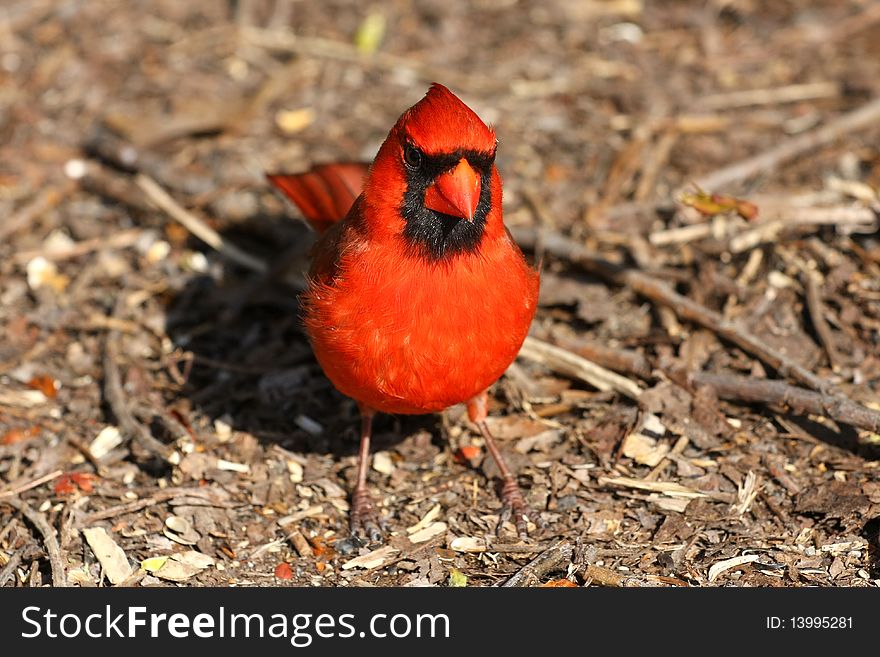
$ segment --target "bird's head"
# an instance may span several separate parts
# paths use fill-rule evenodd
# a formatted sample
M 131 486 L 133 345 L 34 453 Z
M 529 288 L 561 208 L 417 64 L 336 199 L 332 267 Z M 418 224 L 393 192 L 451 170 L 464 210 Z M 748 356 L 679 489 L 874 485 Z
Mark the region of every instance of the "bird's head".
M 434 83 L 426 96 L 401 116 L 380 149 L 366 182 L 364 199 L 373 222 L 381 224 L 383 229 L 399 234 L 413 247 L 433 259 L 477 249 L 489 223 L 501 225 L 501 182 L 494 165 L 496 146 L 495 133 L 466 105 L 444 86 Z

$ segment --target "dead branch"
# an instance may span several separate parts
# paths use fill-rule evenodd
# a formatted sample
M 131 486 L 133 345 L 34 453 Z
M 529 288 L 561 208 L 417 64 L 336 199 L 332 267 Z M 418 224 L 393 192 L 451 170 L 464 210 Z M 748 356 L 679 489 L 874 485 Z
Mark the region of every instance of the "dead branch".
M 834 338 L 829 325 L 825 317 L 825 311 L 818 280 L 819 275 L 814 271 L 805 271 L 802 278 L 806 291 L 806 301 L 810 318 L 817 335 L 828 357 L 832 370 L 836 371 L 840 370 L 840 358 L 834 342 Z
M 568 541 L 562 541 L 550 547 L 540 554 L 501 585 L 503 587 L 523 587 L 531 585 L 539 581 L 544 575 L 567 567 L 572 561 L 575 551 L 574 545 Z
M 119 367 L 121 334 L 116 329 L 111 329 L 107 335 L 103 360 L 105 397 L 117 421 L 122 434 L 127 438 L 134 441 L 151 455 L 164 459 L 170 456 L 170 448 L 152 436 L 150 430 L 138 421 L 133 412 L 123 388 L 122 377 Z M 120 312 L 122 304 L 121 298 L 117 303 L 116 313 Z
M 3 499 L 0 503 L 9 505 L 16 509 L 35 526 L 42 536 L 51 567 L 53 587 L 68 587 L 65 570 L 55 529 L 50 525 L 44 514 L 32 508 L 25 502 L 17 498 Z
M 3 587 L 8 580 L 13 576 L 18 565 L 24 560 L 30 560 L 36 556 L 39 552 L 39 548 L 36 543 L 30 542 L 21 548 L 15 550 L 4 567 L 0 571 L 0 587 Z
M 4 218 L 3 223 L 0 227 L 0 241 L 4 240 L 17 231 L 23 228 L 52 208 L 56 207 L 63 200 L 75 189 L 75 186 L 67 182 L 59 187 L 50 187 L 46 189 L 30 202 L 11 215 Z
M 16 496 L 23 492 L 39 486 L 63 474 L 63 470 L 59 469 L 36 479 L 20 485 L 11 484 L 10 487 L 4 490 L 0 491 L 0 498 Z
M 849 133 L 866 128 L 880 120 L 880 98 L 876 98 L 860 107 L 840 116 L 814 130 L 790 138 L 779 145 L 764 152 L 725 167 L 700 177 L 695 182 L 700 188 L 715 191 L 759 174 L 771 172 L 784 163 L 798 156 L 826 145 Z
M 51 261 L 58 261 L 76 258 L 91 252 L 106 249 L 121 249 L 133 246 L 143 236 L 144 231 L 140 229 L 131 229 L 105 236 L 83 240 L 63 249 L 50 250 L 45 248 L 19 252 L 12 257 L 15 263 L 24 264 L 37 257 L 42 257 Z
M 679 318 L 695 323 L 714 332 L 720 337 L 759 359 L 784 377 L 789 377 L 821 393 L 823 397 L 834 401 L 837 406 L 850 409 L 858 408 L 863 428 L 880 427 L 880 414 L 849 399 L 829 382 L 768 345 L 762 340 L 745 329 L 724 319 L 720 314 L 676 292 L 666 284 L 636 270 L 624 268 L 604 260 L 581 245 L 557 233 L 546 233 L 543 238 L 546 251 L 558 257 L 578 264 L 587 270 L 616 284 L 628 286 L 639 294 L 674 311 Z M 527 247 L 534 244 L 536 237 L 534 229 L 521 228 L 513 231 L 518 242 Z
M 538 362 L 557 372 L 583 380 L 601 391 L 613 390 L 633 399 L 637 399 L 641 393 L 640 387 L 634 382 L 567 350 L 528 336 L 522 346 L 519 356 Z
M 651 367 L 644 355 L 638 351 L 620 348 L 616 348 L 597 342 L 578 339 L 580 340 L 562 341 L 561 346 L 601 366 L 617 372 L 635 375 L 643 379 L 651 378 Z
M 136 183 L 155 204 L 204 242 L 229 260 L 256 272 L 264 273 L 268 270 L 265 262 L 225 240 L 222 236 L 193 214 L 183 208 L 163 189 L 150 177 L 140 172 L 135 178 Z
M 849 425 L 874 432 L 880 432 L 880 414 L 844 396 L 815 392 L 787 384 L 781 381 L 764 380 L 729 374 L 718 374 L 701 372 L 691 374 L 688 379 L 692 385 L 710 385 L 719 397 L 729 400 L 785 406 L 797 412 L 824 416 Z
M 787 85 L 774 88 L 745 90 L 709 95 L 695 101 L 694 105 L 700 108 L 708 110 L 734 109 L 752 106 L 800 102 L 810 100 L 833 98 L 841 94 L 841 87 L 840 83 L 828 81 Z
M 842 207 L 809 207 L 788 209 L 789 218 L 781 218 L 761 222 L 748 229 L 734 235 L 729 241 L 728 250 L 732 253 L 741 253 L 752 249 L 760 244 L 775 241 L 783 234 L 800 233 L 814 231 L 821 226 L 826 225 L 839 227 L 848 226 L 850 231 L 863 230 L 867 232 L 876 232 L 878 213 L 875 208 L 859 206 L 844 206 Z

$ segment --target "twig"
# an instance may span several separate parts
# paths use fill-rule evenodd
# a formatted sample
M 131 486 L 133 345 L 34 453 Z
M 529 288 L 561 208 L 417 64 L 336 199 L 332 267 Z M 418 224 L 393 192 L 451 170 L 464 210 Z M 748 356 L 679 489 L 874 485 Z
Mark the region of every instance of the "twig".
M 694 101 L 695 106 L 705 110 L 734 109 L 751 106 L 789 103 L 837 97 L 841 92 L 841 85 L 836 82 L 814 82 L 816 83 L 794 84 L 774 88 L 745 90 L 709 95 Z
M 874 432 L 880 432 L 880 414 L 846 397 L 832 394 L 824 394 L 789 385 L 782 381 L 764 380 L 729 374 L 695 373 L 688 376 L 692 385 L 708 385 L 714 388 L 718 396 L 725 399 L 754 403 L 784 405 L 798 412 L 824 416 L 849 425 Z
M 762 340 L 745 329 L 725 320 L 721 315 L 672 290 L 668 285 L 636 270 L 623 268 L 597 256 L 581 245 L 556 233 L 548 233 L 543 236 L 547 252 L 575 263 L 604 278 L 618 284 L 627 285 L 637 293 L 655 302 L 670 308 L 681 318 L 693 322 L 714 332 L 722 338 L 734 344 L 771 367 L 784 377 L 789 377 L 820 393 L 825 409 L 845 409 L 848 416 L 859 422 L 856 426 L 877 432 L 880 427 L 880 413 L 855 402 L 838 390 L 829 382 L 768 345 Z M 535 230 L 519 229 L 512 232 L 518 241 L 526 247 L 535 242 Z
M 38 478 L 25 484 L 19 485 L 6 490 L 0 491 L 0 498 L 9 497 L 14 496 L 43 484 L 54 479 L 63 474 L 63 470 L 59 469 Z
M 665 283 L 658 281 L 643 273 L 633 269 L 627 269 L 604 260 L 581 245 L 557 233 L 548 233 L 543 236 L 547 252 L 580 265 L 589 271 L 617 284 L 628 286 L 639 294 L 673 310 L 680 318 L 690 321 L 709 329 L 763 361 L 784 376 L 790 376 L 816 390 L 827 390 L 830 384 L 745 330 L 727 321 L 719 314 L 676 292 Z M 520 228 L 513 231 L 515 237 L 520 244 L 529 247 L 535 242 L 535 231 L 527 228 Z
M 834 342 L 834 338 L 829 325 L 825 317 L 825 311 L 818 282 L 818 274 L 814 271 L 805 271 L 802 277 L 806 291 L 807 306 L 812 323 L 818 337 L 827 354 L 832 371 L 839 371 L 840 365 L 840 358 Z
M 6 582 L 13 574 L 16 568 L 21 561 L 23 556 L 23 550 L 19 549 L 14 552 L 5 566 L 0 571 L 0 587 L 4 586 Z
M 48 522 L 44 514 L 35 510 L 22 500 L 15 498 L 3 499 L 0 503 L 9 505 L 16 509 L 36 527 L 42 536 L 51 567 L 53 587 L 67 587 L 68 585 L 60 548 L 55 531 Z
M 175 488 L 164 490 L 145 498 L 128 503 L 107 508 L 101 511 L 95 512 L 81 518 L 77 524 L 78 528 L 89 526 L 99 521 L 134 512 L 177 497 L 196 497 L 205 499 L 215 506 L 222 508 L 234 508 L 235 505 L 223 503 L 212 499 L 212 495 L 207 491 L 195 489 L 187 489 Z
M 814 130 L 792 137 L 781 144 L 764 152 L 702 176 L 695 181 L 700 188 L 715 191 L 758 174 L 770 172 L 782 164 L 804 153 L 824 146 L 849 133 L 860 130 L 880 121 L 880 98 L 875 98 L 857 109 L 842 115 Z
M 57 205 L 77 187 L 67 182 L 59 187 L 51 187 L 45 190 L 29 203 L 10 216 L 5 217 L 0 228 L 0 241 L 5 240 L 8 236 L 25 227 L 35 219 Z
M 138 173 L 135 178 L 136 183 L 152 201 L 170 216 L 219 253 L 230 260 L 255 272 L 264 273 L 268 270 L 265 262 L 223 239 L 221 235 L 211 228 L 200 219 L 182 207 L 150 177 L 142 173 Z
M 546 574 L 567 567 L 572 561 L 575 551 L 574 545 L 568 541 L 562 541 L 550 547 L 540 554 L 501 585 L 503 587 L 521 587 L 528 586 L 538 581 Z
M 790 217 L 761 222 L 751 228 L 732 236 L 727 249 L 732 253 L 740 253 L 750 250 L 762 243 L 776 241 L 782 232 L 806 230 L 824 225 L 843 226 L 852 226 L 852 230 L 862 227 L 867 231 L 875 232 L 879 213 L 874 208 L 859 206 L 790 208 Z
M 803 207 L 793 203 L 786 205 L 775 204 L 766 206 L 756 202 L 761 210 L 760 221 L 750 224 L 743 221 L 730 221 L 724 215 L 716 216 L 710 221 L 653 232 L 647 237 L 653 246 L 689 243 L 710 237 L 721 238 L 730 237 L 728 247 L 731 253 L 739 253 L 750 250 L 762 243 L 776 240 L 781 233 L 808 232 L 824 225 L 847 226 L 850 231 L 876 231 L 877 211 L 869 207 L 859 206 Z
M 649 197 L 654 190 L 658 176 L 668 160 L 672 150 L 678 140 L 680 133 L 672 129 L 667 129 L 661 133 L 656 143 L 648 153 L 642 166 L 639 179 L 634 196 L 636 201 L 640 201 Z
M 570 351 L 528 336 L 519 352 L 519 356 L 538 362 L 557 372 L 583 380 L 601 391 L 613 390 L 633 399 L 638 399 L 642 391 L 638 384 L 626 378 L 600 366 Z
M 23 547 L 15 550 L 4 567 L 0 571 L 0 587 L 3 587 L 8 580 L 13 576 L 16 569 L 23 559 L 30 560 L 40 550 L 36 543 L 31 542 Z
M 147 198 L 141 189 L 134 184 L 130 176 L 115 171 L 92 160 L 72 159 L 65 164 L 65 172 L 67 176 L 78 182 L 81 188 L 100 197 L 105 198 L 124 205 L 131 210 L 140 213 L 151 213 L 155 211 L 155 206 Z
M 170 448 L 152 436 L 148 428 L 140 423 L 134 415 L 127 401 L 122 382 L 122 378 L 118 363 L 120 356 L 120 333 L 112 328 L 107 335 L 103 360 L 105 397 L 117 421 L 122 434 L 126 437 L 133 440 L 146 451 L 155 456 L 166 460 L 170 454 Z M 121 297 L 116 305 L 117 314 L 121 307 Z
M 631 374 L 647 380 L 651 375 L 651 366 L 643 354 L 634 350 L 613 347 L 593 341 L 575 341 L 564 340 L 561 346 L 601 366 L 617 372 Z
M 636 479 L 629 477 L 600 477 L 597 482 L 601 485 L 619 486 L 621 487 L 652 492 L 661 493 L 670 497 L 684 499 L 693 499 L 716 496 L 711 493 L 703 492 L 695 490 L 674 482 L 650 481 L 643 479 Z
M 36 257 L 42 257 L 51 261 L 58 261 L 72 259 L 91 252 L 103 249 L 121 249 L 133 246 L 145 233 L 140 229 L 130 229 L 106 236 L 83 240 L 63 249 L 51 250 L 42 248 L 16 253 L 13 258 L 14 262 L 21 264 L 26 263 Z

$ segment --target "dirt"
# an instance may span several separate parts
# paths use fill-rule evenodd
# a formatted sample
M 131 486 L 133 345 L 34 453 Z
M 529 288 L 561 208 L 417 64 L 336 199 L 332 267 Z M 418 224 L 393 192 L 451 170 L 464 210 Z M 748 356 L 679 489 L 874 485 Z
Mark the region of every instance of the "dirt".
M 693 181 L 831 124 L 880 96 L 880 10 L 865 2 L 473 2 L 171 2 L 11 0 L 0 9 L 0 508 L 0 586 L 174 586 L 491 586 L 503 583 L 535 558 L 564 546 L 566 558 L 527 585 L 567 580 L 580 586 L 873 586 L 878 584 L 879 430 L 837 415 L 842 397 L 869 415 L 880 410 L 880 242 L 877 238 L 880 117 L 727 183 L 698 191 Z M 300 171 L 320 162 L 370 159 L 392 124 L 436 80 L 450 87 L 497 129 L 506 221 L 518 236 L 534 228 L 564 236 L 596 257 L 663 283 L 791 361 L 784 367 L 617 278 L 547 247 L 525 250 L 544 267 L 541 304 L 530 335 L 619 373 L 638 388 L 635 396 L 596 387 L 565 368 L 521 356 L 492 391 L 491 424 L 539 518 L 525 542 L 500 517 L 496 470 L 462 408 L 431 416 L 378 418 L 370 484 L 389 530 L 384 542 L 364 546 L 348 536 L 347 514 L 356 461 L 358 409 L 324 378 L 301 327 L 297 300 L 313 235 L 264 180 L 265 171 Z M 820 408 L 723 394 L 693 377 L 701 372 L 779 381 L 820 396 Z M 266 274 L 242 266 L 185 229 L 144 190 L 145 177 L 230 243 L 275 268 Z M 120 565 L 100 562 L 82 531 L 101 526 L 125 555 Z M 736 240 L 776 219 L 784 225 L 742 245 Z

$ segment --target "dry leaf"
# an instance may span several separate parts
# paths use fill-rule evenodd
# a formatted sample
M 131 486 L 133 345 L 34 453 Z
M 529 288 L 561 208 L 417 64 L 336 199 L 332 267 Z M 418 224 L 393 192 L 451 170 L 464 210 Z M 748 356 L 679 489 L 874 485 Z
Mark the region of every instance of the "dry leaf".
M 102 527 L 83 528 L 82 532 L 91 549 L 100 563 L 105 573 L 112 584 L 117 584 L 127 579 L 131 575 L 132 570 L 125 553 L 113 540 Z

